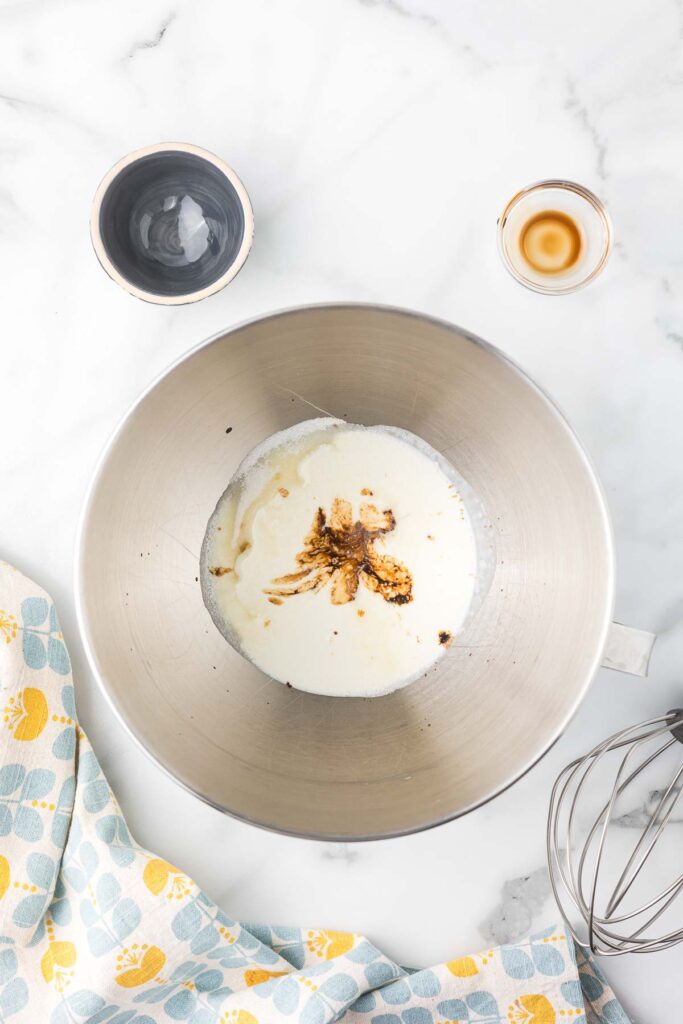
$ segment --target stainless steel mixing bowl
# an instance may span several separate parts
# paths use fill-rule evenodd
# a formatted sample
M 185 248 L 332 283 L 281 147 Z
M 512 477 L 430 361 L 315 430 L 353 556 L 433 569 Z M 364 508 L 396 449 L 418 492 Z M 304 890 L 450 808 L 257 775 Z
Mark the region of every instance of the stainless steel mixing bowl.
M 345 840 L 392 836 L 433 826 L 478 806 L 518 779 L 555 741 L 575 711 L 603 657 L 610 624 L 613 593 L 613 549 L 605 503 L 592 469 L 574 434 L 546 396 L 500 352 L 456 327 L 414 313 L 375 306 L 335 305 L 290 310 L 261 318 L 226 332 L 189 353 L 152 385 L 120 425 L 99 463 L 84 509 L 77 556 L 77 602 L 80 625 L 92 667 L 117 715 L 152 758 L 184 786 L 214 806 L 253 823 L 298 835 Z M 265 677 L 222 640 L 203 604 L 199 584 L 199 554 L 207 520 L 232 473 L 246 452 L 271 433 L 323 412 L 363 424 L 394 424 L 414 432 L 448 457 L 482 500 L 496 544 L 496 574 L 478 613 L 434 672 L 403 690 L 374 700 L 329 698 L 300 693 Z

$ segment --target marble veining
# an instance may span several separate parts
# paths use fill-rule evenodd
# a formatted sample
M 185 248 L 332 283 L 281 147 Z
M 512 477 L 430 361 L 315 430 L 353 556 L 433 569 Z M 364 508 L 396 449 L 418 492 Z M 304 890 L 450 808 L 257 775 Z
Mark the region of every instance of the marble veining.
M 216 0 L 100 0 L 95 4 L 10 0 L 0 6 L 0 264 L 4 326 L 0 343 L 0 435 L 2 451 L 1 554 L 46 585 L 59 605 L 74 662 L 79 714 L 139 841 L 185 869 L 236 918 L 362 930 L 403 963 L 427 965 L 552 922 L 556 913 L 543 879 L 545 814 L 552 779 L 561 767 L 617 729 L 682 704 L 683 623 L 680 572 L 683 561 L 681 464 L 683 371 L 683 240 L 678 223 L 683 191 L 683 0 L 578 0 L 569 8 L 530 0 L 450 3 L 430 0 L 301 0 L 296 6 L 261 0 L 236 5 Z M 404 304 L 454 321 L 500 346 L 554 395 L 591 453 L 606 490 L 614 524 L 617 560 L 616 618 L 660 633 L 647 683 L 601 671 L 573 723 L 549 755 L 512 789 L 476 813 L 422 835 L 355 847 L 309 843 L 264 833 L 205 808 L 154 768 L 117 724 L 89 674 L 72 610 L 72 552 L 78 512 L 95 459 L 117 421 L 150 380 L 195 343 L 242 319 L 294 304 L 337 299 Z M 102 176 L 126 152 L 162 140 L 190 141 L 217 153 L 237 170 L 255 204 L 255 243 L 245 268 L 224 292 L 194 306 L 171 309 L 138 303 L 109 280 L 96 262 L 87 233 L 91 199 Z M 495 219 L 515 190 L 544 176 L 574 178 L 597 192 L 610 208 L 616 247 L 602 278 L 585 290 L 562 299 L 529 294 L 508 277 L 496 254 Z M 603 965 L 631 1015 L 642 1024 L 660 1024 L 678 994 L 683 949 Z M 643 793 L 626 806 L 625 840 L 629 840 L 654 798 Z M 670 843 L 668 873 L 681 872 Z M 294 384 L 314 407 L 325 401 Z
M 163 21 L 157 31 L 149 38 L 136 43 L 129 49 L 126 55 L 126 60 L 131 60 L 138 53 L 143 50 L 149 50 L 157 48 L 162 42 L 168 29 L 176 17 L 176 12 L 171 12 Z
M 551 893 L 550 883 L 547 868 L 543 865 L 535 870 L 518 878 L 510 879 L 504 883 L 500 902 L 480 926 L 480 930 L 484 938 L 492 945 L 497 945 L 515 942 L 531 931 L 535 920 L 546 905 Z
M 657 806 L 666 791 L 665 789 L 654 789 L 649 792 L 643 804 L 613 819 L 613 825 L 622 828 L 644 828 L 648 825 Z M 679 803 L 669 819 L 669 825 L 683 825 L 683 806 Z

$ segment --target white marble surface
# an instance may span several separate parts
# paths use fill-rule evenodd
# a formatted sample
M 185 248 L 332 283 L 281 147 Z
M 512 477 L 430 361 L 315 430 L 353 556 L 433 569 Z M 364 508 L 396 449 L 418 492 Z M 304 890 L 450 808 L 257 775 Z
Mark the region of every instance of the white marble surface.
M 545 807 L 552 777 L 563 763 L 614 728 L 681 703 L 681 655 L 683 305 L 682 191 L 683 9 L 679 0 L 578 0 L 569 6 L 524 0 L 325 0 L 249 0 L 0 0 L 0 249 L 2 296 L 0 380 L 1 542 L 4 555 L 49 588 L 58 602 L 75 664 L 79 710 L 138 840 L 185 867 L 230 913 L 245 920 L 309 923 L 364 931 L 404 963 L 421 965 L 520 933 L 555 917 L 543 871 Z M 221 816 L 180 790 L 138 752 L 106 708 L 85 662 L 73 613 L 72 552 L 78 511 L 95 458 L 118 418 L 149 380 L 190 346 L 231 323 L 274 308 L 335 298 L 402 304 L 449 318 L 497 344 L 527 368 L 560 402 L 594 457 L 612 505 L 618 558 L 617 615 L 623 621 L 661 632 L 648 683 L 603 671 L 566 736 L 536 769 L 504 796 L 464 820 L 411 838 L 354 847 L 317 844 L 267 834 Z M 87 228 L 90 199 L 101 176 L 125 151 L 166 138 L 196 142 L 232 162 L 250 190 L 257 220 L 254 250 L 243 272 L 225 292 L 197 306 L 166 310 L 135 301 L 108 280 L 92 255 Z M 586 183 L 607 201 L 615 224 L 616 248 L 602 279 L 574 297 L 546 298 L 525 291 L 505 274 L 495 248 L 495 217 L 510 194 L 531 180 L 560 175 Z M 683 946 L 671 953 L 610 963 L 609 974 L 635 1021 L 669 1024 L 683 965 Z

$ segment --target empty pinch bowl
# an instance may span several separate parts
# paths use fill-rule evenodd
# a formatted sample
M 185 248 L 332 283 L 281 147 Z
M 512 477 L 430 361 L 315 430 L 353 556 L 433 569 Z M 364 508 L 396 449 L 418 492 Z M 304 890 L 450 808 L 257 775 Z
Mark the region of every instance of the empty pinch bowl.
M 101 182 L 94 197 L 91 219 L 91 237 L 97 257 L 111 278 L 132 294 L 148 302 L 177 305 L 196 301 L 218 292 L 236 276 L 247 258 L 253 237 L 253 213 L 248 194 L 234 170 L 215 155 L 199 147 L 182 143 L 167 143 L 145 147 L 126 156 L 111 169 Z

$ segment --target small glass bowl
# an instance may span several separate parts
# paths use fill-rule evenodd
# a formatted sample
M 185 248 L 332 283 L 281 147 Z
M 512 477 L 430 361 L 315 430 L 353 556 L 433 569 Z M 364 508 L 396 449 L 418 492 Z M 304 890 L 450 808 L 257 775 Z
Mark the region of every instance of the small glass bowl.
M 498 246 L 501 257 L 507 269 L 516 280 L 527 288 L 543 294 L 568 294 L 583 287 L 596 278 L 605 265 L 612 247 L 612 228 L 610 218 L 601 200 L 583 186 L 564 180 L 543 180 L 521 190 L 509 200 L 498 221 Z M 581 250 L 577 261 L 566 270 L 551 274 L 535 270 L 524 257 L 520 243 L 521 232 L 532 217 L 547 211 L 563 213 L 575 222 L 581 235 Z

